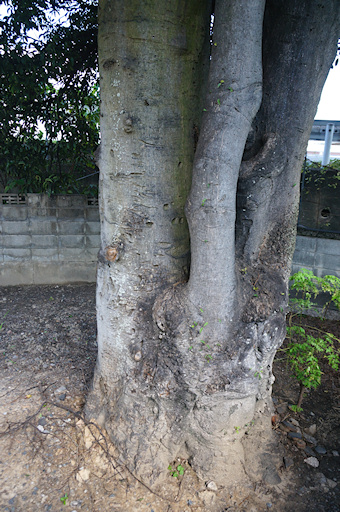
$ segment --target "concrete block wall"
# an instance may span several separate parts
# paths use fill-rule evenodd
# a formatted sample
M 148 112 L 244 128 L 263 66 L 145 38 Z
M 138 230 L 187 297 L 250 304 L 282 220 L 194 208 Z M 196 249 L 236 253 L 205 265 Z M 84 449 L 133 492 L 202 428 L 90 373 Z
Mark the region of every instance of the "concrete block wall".
M 100 244 L 100 233 L 99 212 L 97 202 L 84 196 L 59 196 L 49 197 L 45 195 L 32 194 L 22 197 L 15 195 L 1 194 L 0 199 L 0 286 L 24 284 L 54 284 L 76 282 L 94 282 L 96 278 L 96 264 L 98 251 Z
M 312 237 L 298 236 L 296 242 L 296 246 L 293 260 L 292 273 L 299 271 L 302 267 L 313 271 L 316 276 L 321 277 L 328 275 L 334 275 L 340 279 L 340 240 L 329 239 Z
M 95 282 L 97 256 L 100 245 L 100 228 L 98 202 L 83 196 L 56 196 L 50 198 L 46 195 L 32 194 L 22 197 L 16 195 L 0 194 L 0 286 L 27 284 L 57 284 L 77 282 Z M 312 237 L 298 236 L 293 261 L 292 273 L 304 268 L 312 270 L 314 274 L 321 277 L 330 273 L 340 278 L 340 240 L 335 240 Z

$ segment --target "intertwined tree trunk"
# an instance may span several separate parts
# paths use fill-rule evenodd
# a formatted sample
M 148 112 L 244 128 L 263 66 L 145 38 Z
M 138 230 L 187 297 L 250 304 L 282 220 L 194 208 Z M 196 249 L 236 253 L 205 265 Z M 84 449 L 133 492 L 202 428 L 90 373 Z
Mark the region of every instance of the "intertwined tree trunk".
M 209 0 L 140 1 L 102 0 L 99 13 L 102 137 L 100 160 L 102 245 L 99 257 L 97 299 L 99 352 L 93 388 L 86 411 L 107 428 L 126 465 L 150 484 L 163 475 L 176 455 L 187 457 L 200 476 L 228 485 L 260 470 L 270 429 L 272 360 L 284 337 L 289 267 L 294 246 L 301 165 L 321 90 L 335 52 L 338 33 L 339 2 L 306 0 L 216 0 L 214 7 Z M 257 460 L 251 459 L 250 441 L 258 443 Z M 212 12 L 214 23 L 212 41 L 209 32 Z M 275 471 L 266 460 L 262 471 Z

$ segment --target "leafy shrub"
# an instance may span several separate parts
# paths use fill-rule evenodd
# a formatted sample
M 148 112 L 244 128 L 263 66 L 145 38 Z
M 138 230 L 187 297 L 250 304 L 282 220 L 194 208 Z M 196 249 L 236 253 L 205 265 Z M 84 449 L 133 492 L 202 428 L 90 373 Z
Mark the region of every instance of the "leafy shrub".
M 284 350 L 287 356 L 288 362 L 294 375 L 300 384 L 300 394 L 295 408 L 300 409 L 305 390 L 318 387 L 321 382 L 322 372 L 320 366 L 321 359 L 325 361 L 334 369 L 338 371 L 340 360 L 339 339 L 332 334 L 319 329 L 313 326 L 302 327 L 302 315 L 317 305 L 313 301 L 322 292 L 328 293 L 328 299 L 319 316 L 322 318 L 332 302 L 340 311 L 340 279 L 331 275 L 320 278 L 316 276 L 309 270 L 303 269 L 290 277 L 293 282 L 291 289 L 298 293 L 300 297 L 290 298 L 291 311 L 288 316 L 287 336 L 288 344 Z

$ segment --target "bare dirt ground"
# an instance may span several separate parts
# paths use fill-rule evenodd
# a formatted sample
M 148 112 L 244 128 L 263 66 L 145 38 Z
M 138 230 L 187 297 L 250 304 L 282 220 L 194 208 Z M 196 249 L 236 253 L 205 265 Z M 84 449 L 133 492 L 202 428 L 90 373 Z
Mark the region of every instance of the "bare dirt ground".
M 297 400 L 298 386 L 287 369 L 282 353 L 278 354 L 274 369 L 276 380 L 273 393 L 277 411 L 273 426 L 282 456 L 282 463 L 279 469 L 280 482 L 271 486 L 261 481 L 248 488 L 230 490 L 216 489 L 198 480 L 186 461 L 179 461 L 185 469 L 184 475 L 175 478 L 169 474 L 168 481 L 162 488 L 150 490 L 115 462 L 117 455 L 106 434 L 93 423 L 84 422 L 83 407 L 95 364 L 96 349 L 95 285 L 70 285 L 66 286 L 36 286 L 0 288 L 0 383 L 0 511 L 17 512 L 74 512 L 78 511 L 101 512 L 131 511 L 150 512 L 201 512 L 205 511 L 258 512 L 269 510 L 277 512 L 340 512 L 340 380 L 338 374 L 325 368 L 322 386 L 308 395 L 303 404 L 303 413 L 291 413 L 288 406 Z M 328 321 L 321 326 L 340 336 L 339 322 Z M 318 462 L 318 467 L 309 466 L 304 460 L 311 457 Z M 295 430 L 303 435 L 294 438 Z

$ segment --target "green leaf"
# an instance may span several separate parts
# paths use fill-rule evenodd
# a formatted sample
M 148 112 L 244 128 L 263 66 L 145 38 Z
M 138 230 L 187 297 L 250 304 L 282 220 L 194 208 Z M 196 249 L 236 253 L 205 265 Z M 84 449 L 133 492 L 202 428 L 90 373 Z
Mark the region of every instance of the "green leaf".
M 66 500 L 67 502 L 68 496 L 66 492 L 64 496 L 60 498 L 60 501 L 64 504 L 62 505 L 66 505 Z
M 184 474 L 185 470 L 183 466 L 182 465 L 178 465 L 177 468 L 178 473 L 182 476 Z

